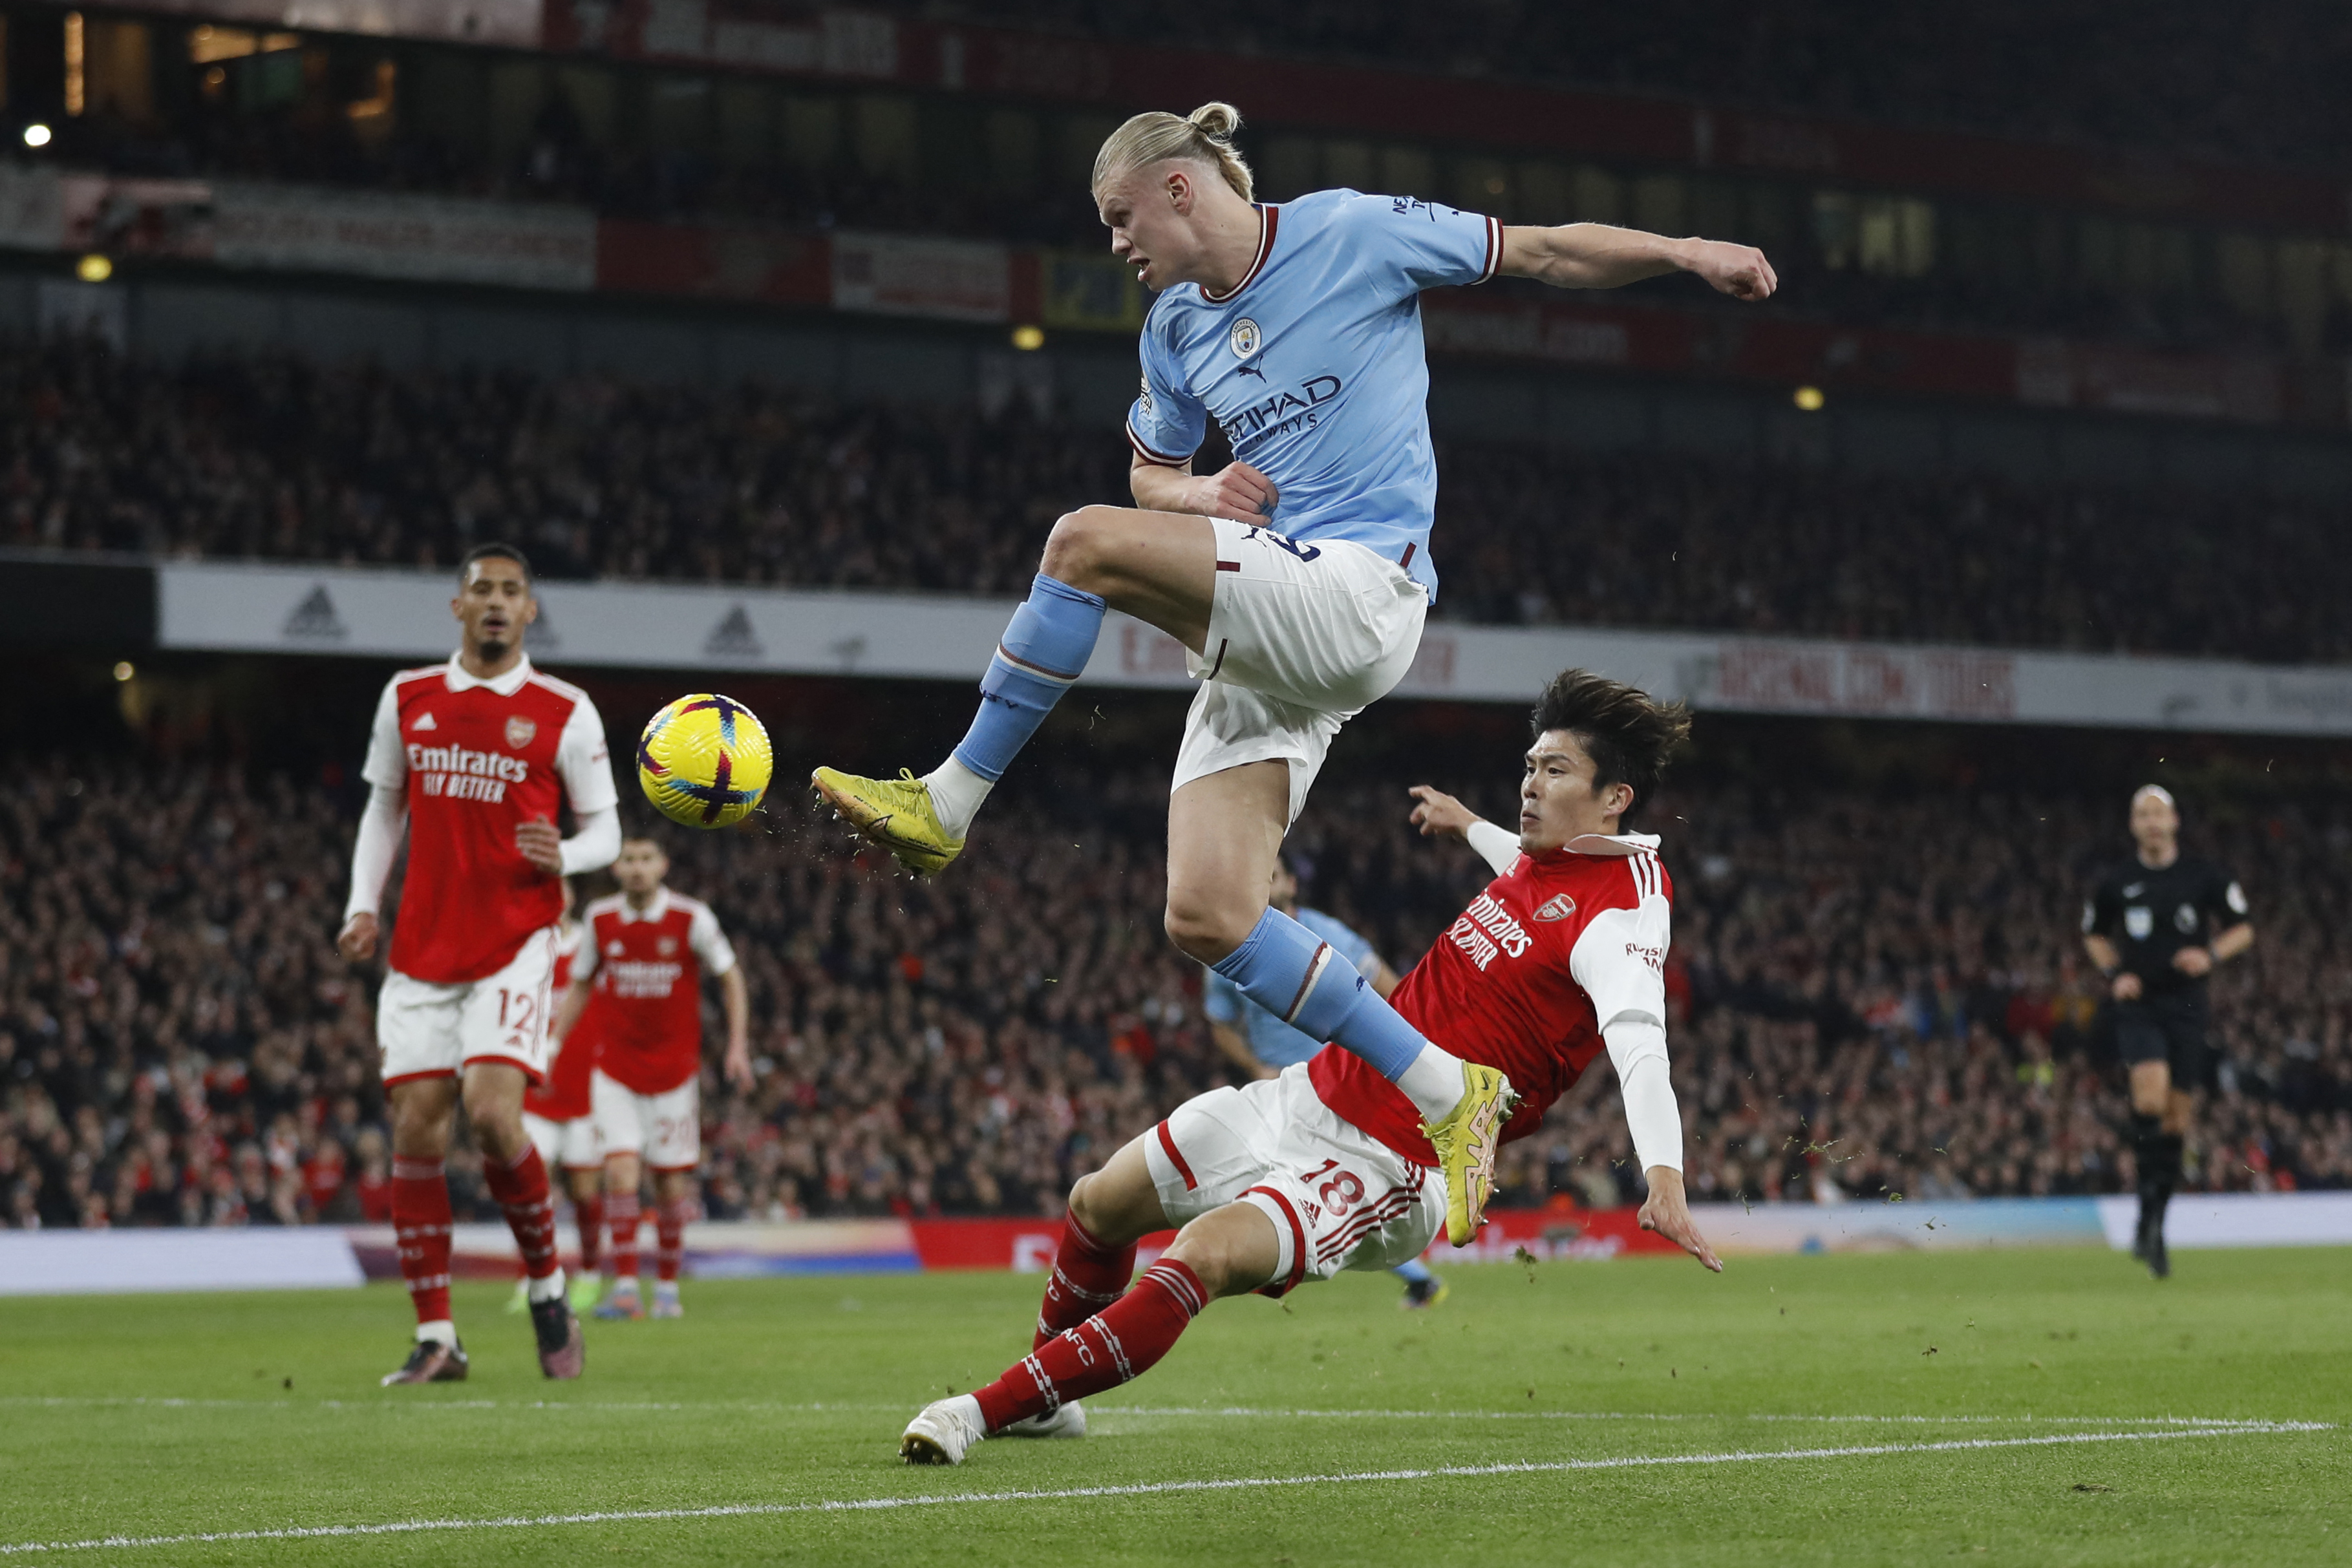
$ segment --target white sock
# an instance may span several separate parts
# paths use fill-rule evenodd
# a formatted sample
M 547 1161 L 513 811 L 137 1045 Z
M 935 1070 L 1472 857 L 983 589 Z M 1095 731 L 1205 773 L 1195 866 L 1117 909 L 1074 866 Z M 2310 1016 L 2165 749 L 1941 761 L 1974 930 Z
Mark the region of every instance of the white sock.
M 560 1266 L 546 1277 L 530 1279 L 528 1283 L 528 1299 L 534 1303 L 561 1298 L 565 1293 L 566 1277 L 563 1270 Z
M 454 1347 L 457 1338 L 453 1321 L 448 1320 L 436 1320 L 418 1323 L 415 1336 L 419 1343 L 430 1341 Z
M 618 1277 L 614 1282 L 616 1292 L 629 1294 L 638 1294 L 640 1291 L 639 1280 L 636 1275 Z
M 992 783 L 971 771 L 951 755 L 936 769 L 920 779 L 928 787 L 943 826 L 950 838 L 961 839 L 967 837 L 971 822 L 992 789 Z
M 1395 1085 L 1412 1100 L 1426 1123 L 1433 1125 L 1451 1113 L 1465 1094 L 1462 1060 L 1434 1044 L 1428 1042 Z

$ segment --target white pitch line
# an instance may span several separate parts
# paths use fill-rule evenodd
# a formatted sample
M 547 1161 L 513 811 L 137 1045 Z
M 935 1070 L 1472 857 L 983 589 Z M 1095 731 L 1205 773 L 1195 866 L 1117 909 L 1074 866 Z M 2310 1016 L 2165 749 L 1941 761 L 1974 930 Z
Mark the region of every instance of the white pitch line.
M 1520 1462 L 1299 1476 L 1181 1480 L 1052 1490 L 919 1495 L 791 1503 L 759 1503 L 462 1520 L 448 1519 L 135 1537 L 119 1536 L 75 1541 L 0 1543 L 0 1555 L 261 1541 L 363 1538 L 379 1535 L 897 1510 L 960 1504 L 1086 1500 L 1368 1482 L 1549 1474 L 1646 1468 L 1973 1451 L 2047 1446 L 2297 1433 L 2335 1429 L 2325 1422 L 2249 1422 L 2233 1425 L 2147 1432 L 2097 1432 L 1784 1450 L 1741 1451 Z
M 1402 1408 L 1305 1408 L 1129 1406 L 1098 1403 L 1090 1406 L 1100 1416 L 1299 1419 L 1691 1422 L 1742 1421 L 1831 1424 L 2162 1427 L 2238 1427 L 2256 1418 L 2165 1416 L 1939 1415 L 1475 1410 L 1431 1410 Z M 499 1409 L 562 1411 L 675 1412 L 721 1410 L 766 1413 L 870 1414 L 903 1412 L 906 1404 L 796 1403 L 746 1401 L 585 1401 L 404 1400 L 396 1396 L 370 1399 L 283 1400 L 205 1399 L 168 1396 L 0 1396 L 0 1406 L 63 1408 L 115 1407 L 425 1412 Z

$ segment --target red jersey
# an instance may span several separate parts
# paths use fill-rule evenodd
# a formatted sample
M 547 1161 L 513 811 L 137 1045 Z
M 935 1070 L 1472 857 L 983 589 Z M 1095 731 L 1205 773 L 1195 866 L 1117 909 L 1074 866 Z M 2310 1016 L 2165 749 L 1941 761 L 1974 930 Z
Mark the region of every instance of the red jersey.
M 548 1120 L 561 1122 L 578 1119 L 592 1114 L 592 1074 L 598 1055 L 588 1016 L 584 1013 L 560 1042 L 555 1042 L 543 1082 L 525 1090 L 523 1110 Z M 568 923 L 561 933 L 551 980 L 551 995 L 560 998 L 569 987 L 576 955 L 583 938 L 585 926 Z
M 636 1093 L 661 1094 L 686 1083 L 699 1071 L 701 1052 L 701 981 L 704 975 L 722 976 L 735 967 L 736 958 L 712 912 L 702 902 L 663 888 L 644 910 L 635 909 L 622 894 L 592 902 L 586 912 L 588 935 L 574 963 L 574 977 L 593 977 L 596 987 L 586 1012 L 597 1028 L 598 1070 Z
M 1646 838 L 1577 841 L 1603 848 L 1594 854 L 1560 850 L 1537 859 L 1523 854 L 1471 904 L 1393 992 L 1391 1004 L 1433 1042 L 1467 1061 L 1502 1069 L 1521 1100 L 1502 1134 L 1505 1143 L 1534 1133 L 1547 1111 L 1604 1049 L 1601 1025 L 1627 1013 L 1665 1022 L 1664 965 L 1669 937 L 1672 884 Z M 1334 1112 L 1406 1158 L 1425 1166 L 1436 1163 L 1412 1102 L 1362 1060 L 1341 1048 L 1328 1045 L 1308 1064 L 1317 1095 Z
M 447 664 L 400 672 L 388 683 L 379 705 L 363 775 L 373 785 L 404 789 L 408 811 L 409 861 L 389 956 L 391 968 L 416 979 L 450 985 L 481 978 L 505 967 L 530 935 L 558 922 L 564 904 L 560 879 L 530 864 L 515 843 L 519 824 L 536 818 L 554 821 L 566 797 L 576 815 L 601 811 L 617 804 L 601 719 L 583 691 L 536 671 L 526 655 L 506 674 L 486 683 L 467 674 L 454 656 Z

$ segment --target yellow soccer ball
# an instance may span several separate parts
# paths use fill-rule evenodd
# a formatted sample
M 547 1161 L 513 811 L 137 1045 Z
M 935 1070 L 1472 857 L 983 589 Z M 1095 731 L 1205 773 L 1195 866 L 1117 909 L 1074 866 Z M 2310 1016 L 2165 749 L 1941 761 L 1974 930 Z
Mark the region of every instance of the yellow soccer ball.
M 638 779 L 646 799 L 667 817 L 684 825 L 710 829 L 733 825 L 757 808 L 772 782 L 772 758 L 770 739 L 762 726 L 747 707 L 723 695 L 698 693 L 677 699 L 652 716 L 642 735 L 637 754 Z

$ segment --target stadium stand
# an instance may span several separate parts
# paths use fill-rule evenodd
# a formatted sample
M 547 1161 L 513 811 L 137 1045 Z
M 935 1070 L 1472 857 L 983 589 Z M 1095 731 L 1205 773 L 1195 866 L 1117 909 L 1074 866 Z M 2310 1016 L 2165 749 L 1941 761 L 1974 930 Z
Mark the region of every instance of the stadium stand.
M 1198 1023 L 1198 979 L 1160 936 L 1161 772 L 1147 766 L 1095 778 L 1083 794 L 1023 780 L 955 875 L 919 887 L 848 856 L 782 790 L 760 834 L 669 835 L 676 883 L 716 905 L 749 966 L 761 1085 L 742 1096 L 707 1078 L 705 1205 L 713 1217 L 1058 1211 L 1068 1181 L 1223 1070 Z M 2074 954 L 2083 868 L 2118 848 L 2111 801 L 1933 791 L 1904 800 L 1842 791 L 1790 801 L 1759 787 L 1706 785 L 1658 802 L 1680 904 L 1672 977 L 1676 1064 L 1696 1194 L 1843 1200 L 2130 1190 L 2121 1079 Z M 382 1103 L 373 1071 L 372 977 L 345 969 L 329 946 L 343 890 L 351 824 L 330 790 L 275 775 L 59 757 L 16 757 L 0 835 L 0 1210 L 10 1226 L 277 1224 L 382 1217 L 387 1195 Z M 2190 837 L 2244 877 L 2263 942 L 2216 982 L 2224 1082 L 2191 1140 L 2193 1186 L 2226 1190 L 2352 1186 L 2352 1003 L 2336 948 L 2349 912 L 2343 881 L 2309 873 L 2345 855 L 2352 822 L 2338 808 L 2274 807 Z M 1402 966 L 1435 938 L 1480 878 L 1467 852 L 1423 845 L 1402 822 L 1402 778 L 1327 779 L 1294 838 L 1317 904 L 1360 925 Z M 1638 1193 L 1606 1068 L 1502 1162 L 1505 1201 L 1601 1205 Z M 459 1211 L 492 1216 L 468 1155 L 452 1160 Z M 1100 801 L 1092 820 L 1072 821 L 1071 798 Z
M 520 538 L 546 575 L 1017 593 L 1055 516 L 1087 500 L 1125 501 L 1127 450 L 1115 433 L 946 411 L 829 403 L 767 387 L 659 387 L 604 378 L 324 368 L 289 357 L 201 358 L 173 368 L 57 341 L 0 351 L 0 546 L 123 549 L 165 556 L 448 566 L 478 538 Z M 1462 444 L 1446 450 L 1439 505 L 1444 618 L 1490 622 L 1653 626 L 2319 662 L 2352 657 L 2352 631 L 2332 609 L 2352 588 L 2319 506 L 2240 491 L 2021 486 L 1984 476 L 1876 476 L 1803 465 Z
M 908 15 L 951 15 L 1178 47 L 1323 57 L 1558 85 L 1675 94 L 1786 111 L 1835 114 L 2090 145 L 2122 145 L 2271 164 L 2340 169 L 2352 132 L 2337 84 L 2352 60 L 2352 30 L 2339 9 L 2309 0 L 2265 7 L 2258 16 L 2174 2 L 2137 7 L 2121 30 L 2111 10 L 2085 0 L 2051 5 L 2011 0 L 1949 11 L 1874 6 L 1863 0 L 1770 0 L 1759 5 L 1694 0 L 1628 8 L 1558 6 L 1540 0 L 1492 0 L 1443 10 L 1391 0 L 1368 5 L 1341 0 L 1273 7 L 1215 0 L 1172 12 L 1093 0 L 1030 0 L 976 7 L 901 0 L 888 8 Z

